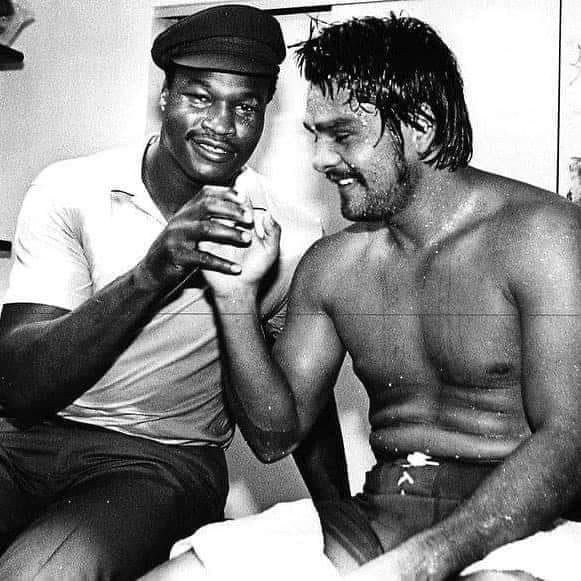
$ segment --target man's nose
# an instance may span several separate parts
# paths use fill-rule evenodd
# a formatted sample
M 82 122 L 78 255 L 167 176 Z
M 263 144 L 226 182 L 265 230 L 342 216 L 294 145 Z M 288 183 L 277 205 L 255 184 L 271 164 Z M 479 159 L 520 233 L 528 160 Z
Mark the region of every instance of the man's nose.
M 234 120 L 234 113 L 226 104 L 217 102 L 213 104 L 208 110 L 205 118 L 202 122 L 202 126 L 206 129 L 208 129 L 217 135 L 234 135 L 236 131 Z
M 315 143 L 314 155 L 312 164 L 315 170 L 322 173 L 325 173 L 330 170 L 337 167 L 341 164 L 342 160 L 340 156 L 330 145 L 322 140 L 320 140 Z

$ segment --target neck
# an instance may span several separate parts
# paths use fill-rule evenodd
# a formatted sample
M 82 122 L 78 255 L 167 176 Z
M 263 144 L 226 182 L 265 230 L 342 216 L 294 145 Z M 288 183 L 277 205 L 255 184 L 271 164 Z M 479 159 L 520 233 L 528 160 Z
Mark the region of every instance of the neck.
M 407 242 L 415 247 L 428 249 L 441 243 L 445 239 L 458 232 L 484 212 L 483 203 L 474 184 L 474 170 L 470 168 L 462 168 L 452 172 L 445 170 L 436 170 L 423 163 L 412 177 L 410 187 L 411 202 L 389 221 L 390 230 L 402 243 Z
M 166 219 L 170 218 L 200 191 L 203 185 L 188 177 L 163 145 L 158 140 L 150 145 L 144 157 L 142 173 L 142 179 L 152 199 Z

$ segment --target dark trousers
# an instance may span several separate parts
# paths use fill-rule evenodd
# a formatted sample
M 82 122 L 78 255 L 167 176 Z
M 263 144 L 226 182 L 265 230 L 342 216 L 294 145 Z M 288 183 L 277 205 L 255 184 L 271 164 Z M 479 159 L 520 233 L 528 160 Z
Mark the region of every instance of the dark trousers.
M 496 464 L 479 464 L 441 459 L 438 466 L 409 466 L 405 458 L 394 458 L 378 464 L 367 473 L 363 492 L 350 499 L 319 503 L 317 507 L 326 541 L 330 539 L 341 546 L 361 565 L 390 550 L 412 536 L 436 524 L 447 516 L 475 491 L 485 477 L 495 468 Z
M 134 579 L 167 558 L 172 543 L 207 523 L 222 519 L 228 484 L 224 452 L 218 448 L 171 446 L 61 419 L 49 420 L 26 429 L 18 428 L 0 417 L 0 580 Z

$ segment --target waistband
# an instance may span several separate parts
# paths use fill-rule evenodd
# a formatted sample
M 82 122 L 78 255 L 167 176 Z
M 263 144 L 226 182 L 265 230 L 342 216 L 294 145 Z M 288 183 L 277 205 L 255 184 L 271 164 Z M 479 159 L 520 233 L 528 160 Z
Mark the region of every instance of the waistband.
M 471 495 L 480 484 L 500 463 L 488 463 L 469 462 L 447 458 L 432 457 L 420 452 L 415 452 L 404 457 L 393 457 L 383 458 L 367 473 L 363 491 L 368 494 L 408 494 L 438 498 L 447 498 L 453 500 L 461 500 Z

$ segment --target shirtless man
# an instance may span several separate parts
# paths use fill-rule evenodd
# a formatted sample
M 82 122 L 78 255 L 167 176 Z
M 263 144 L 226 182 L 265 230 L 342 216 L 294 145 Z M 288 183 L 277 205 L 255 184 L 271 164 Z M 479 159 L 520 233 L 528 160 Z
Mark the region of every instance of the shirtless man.
M 347 351 L 369 396 L 370 442 L 378 463 L 367 475 L 363 492 L 352 499 L 317 504 L 325 541 L 325 554 L 342 573 L 353 579 L 416 580 L 449 578 L 494 550 L 545 528 L 580 527 L 577 523 L 556 520 L 572 508 L 581 482 L 581 357 L 579 323 L 581 308 L 581 215 L 574 206 L 546 191 L 470 167 L 472 135 L 456 60 L 435 32 L 417 19 L 392 16 L 385 19 L 367 18 L 332 26 L 300 46 L 298 60 L 310 85 L 305 122 L 315 141 L 314 167 L 337 185 L 343 215 L 355 224 L 313 245 L 300 264 L 293 283 L 286 324 L 271 358 L 260 329 L 257 308 L 257 283 L 277 253 L 278 227 L 270 220 L 263 239 L 255 235 L 248 250 L 235 249 L 227 256 L 242 265 L 242 275 L 209 274 L 229 371 L 229 398 L 244 434 L 258 456 L 267 462 L 289 453 L 308 433 L 330 396 Z M 522 561 L 497 574 L 474 574 L 482 578 L 533 578 L 519 569 L 541 576 Z

